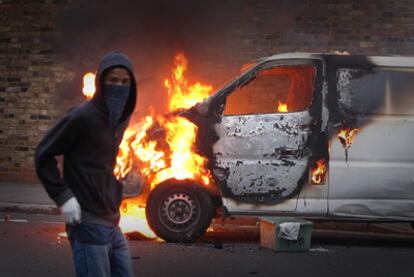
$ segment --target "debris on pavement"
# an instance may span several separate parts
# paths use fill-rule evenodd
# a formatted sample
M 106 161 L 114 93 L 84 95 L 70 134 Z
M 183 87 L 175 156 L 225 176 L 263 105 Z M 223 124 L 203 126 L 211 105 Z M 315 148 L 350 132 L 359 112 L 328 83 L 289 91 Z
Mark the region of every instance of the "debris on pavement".
M 325 248 L 321 247 L 316 247 L 318 248 L 310 248 L 309 251 L 312 252 L 329 252 L 329 250 Z

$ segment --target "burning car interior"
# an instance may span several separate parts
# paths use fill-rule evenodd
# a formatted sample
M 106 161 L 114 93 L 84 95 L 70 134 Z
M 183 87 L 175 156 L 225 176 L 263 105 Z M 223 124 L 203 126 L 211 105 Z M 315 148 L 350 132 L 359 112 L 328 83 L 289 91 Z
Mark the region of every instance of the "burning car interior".
M 256 74 L 252 80 L 232 93 L 227 98 L 224 112 L 224 116 L 235 115 L 262 114 L 280 112 L 278 113 L 289 112 L 296 112 L 306 110 L 310 106 L 314 89 L 315 68 L 308 66 L 291 66 L 287 67 L 275 67 L 263 70 Z

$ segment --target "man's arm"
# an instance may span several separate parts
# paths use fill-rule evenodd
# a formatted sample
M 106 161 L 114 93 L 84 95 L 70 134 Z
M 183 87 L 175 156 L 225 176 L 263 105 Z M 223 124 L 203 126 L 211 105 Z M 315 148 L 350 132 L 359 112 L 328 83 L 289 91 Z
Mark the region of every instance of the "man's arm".
M 63 180 L 57 166 L 57 161 L 55 157 L 66 153 L 74 141 L 78 132 L 79 125 L 78 127 L 73 116 L 73 113 L 69 112 L 60 122 L 47 133 L 38 146 L 35 152 L 35 165 L 37 174 L 51 199 L 60 207 L 66 202 L 74 196 L 68 185 Z

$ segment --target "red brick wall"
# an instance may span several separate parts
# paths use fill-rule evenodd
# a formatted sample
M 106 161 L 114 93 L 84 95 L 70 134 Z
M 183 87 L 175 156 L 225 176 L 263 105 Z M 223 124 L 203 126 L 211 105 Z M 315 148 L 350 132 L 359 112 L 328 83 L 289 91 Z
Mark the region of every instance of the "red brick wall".
M 112 48 L 126 49 L 132 56 L 140 77 L 149 80 L 140 82 L 139 112 L 144 113 L 151 103 L 165 96 L 152 96 L 153 84 L 160 81 L 158 77 L 150 77 L 170 67 L 173 53 L 177 49 L 183 49 L 189 58 L 191 69 L 196 77 L 217 86 L 237 73 L 241 65 L 253 59 L 275 53 L 297 51 L 320 52 L 338 50 L 358 54 L 392 55 L 397 54 L 414 55 L 414 0 L 366 0 L 362 1 L 326 0 L 301 1 L 275 0 L 238 0 L 196 1 L 200 10 L 204 9 L 202 16 L 192 17 L 178 29 L 171 27 L 168 20 L 174 20 L 174 14 L 164 10 L 166 15 L 150 24 L 140 24 L 141 17 L 137 16 L 134 22 L 123 36 L 124 40 L 120 42 L 115 39 L 99 41 L 94 39 L 94 32 L 87 33 L 85 37 L 91 48 L 82 52 L 82 47 L 73 50 L 80 54 L 76 57 L 61 53 L 55 42 L 62 38 L 74 40 L 77 34 L 76 28 L 69 31 L 65 29 L 76 24 L 76 17 L 62 26 L 58 21 L 68 7 L 81 12 L 75 1 L 31 0 L 0 0 L 0 181 L 35 182 L 36 178 L 33 169 L 33 152 L 39 140 L 68 107 L 63 103 L 56 104 L 54 100 L 60 85 L 67 81 L 73 83 L 72 87 L 80 87 L 80 75 L 87 69 L 92 70 L 102 54 Z M 163 22 L 163 32 L 170 35 L 169 39 L 160 39 L 156 32 L 160 30 L 152 27 L 156 21 Z M 101 21 L 101 34 L 108 28 L 105 23 L 110 24 L 110 17 Z M 122 14 L 133 15 L 139 3 L 127 11 L 121 10 Z M 98 5 L 88 10 L 99 15 L 101 11 Z M 190 25 L 196 25 L 197 18 L 204 23 L 192 30 Z M 116 35 L 116 30 L 107 29 L 108 37 Z M 77 71 L 74 60 L 82 63 Z M 79 27 L 86 28 L 96 20 Z M 94 51 L 94 42 L 101 47 Z M 93 1 L 82 1 L 86 6 Z M 164 61 L 155 64 L 156 59 Z
M 51 125 L 51 121 L 60 114 L 59 108 L 50 104 L 50 98 L 58 83 L 62 81 L 65 73 L 52 45 L 53 41 L 57 35 L 54 16 L 59 5 L 53 1 L 4 1 L 0 2 L 0 150 L 0 181 L 13 181 L 32 182 L 36 180 L 33 165 L 33 156 L 34 150 L 40 138 Z

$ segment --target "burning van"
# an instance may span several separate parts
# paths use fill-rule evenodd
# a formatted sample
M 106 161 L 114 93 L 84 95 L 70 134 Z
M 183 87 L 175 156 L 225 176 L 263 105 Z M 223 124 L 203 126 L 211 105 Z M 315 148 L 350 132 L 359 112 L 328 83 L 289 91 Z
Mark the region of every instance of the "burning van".
M 134 200 L 144 204 L 149 225 L 156 235 L 168 241 L 187 241 L 202 236 L 216 215 L 291 215 L 309 218 L 414 222 L 414 148 L 408 143 L 414 134 L 414 57 L 388 57 L 329 54 L 287 53 L 263 58 L 246 65 L 241 74 L 201 102 L 192 101 L 185 107 L 180 107 L 161 117 L 148 117 L 129 133 L 127 132 L 121 145 L 115 172 L 121 181 L 138 186 L 142 195 L 125 201 L 123 214 L 127 214 L 128 207 Z M 169 90 L 174 90 L 174 82 L 164 83 Z M 180 71 L 174 81 L 179 82 Z M 208 95 L 211 88 L 204 87 Z

